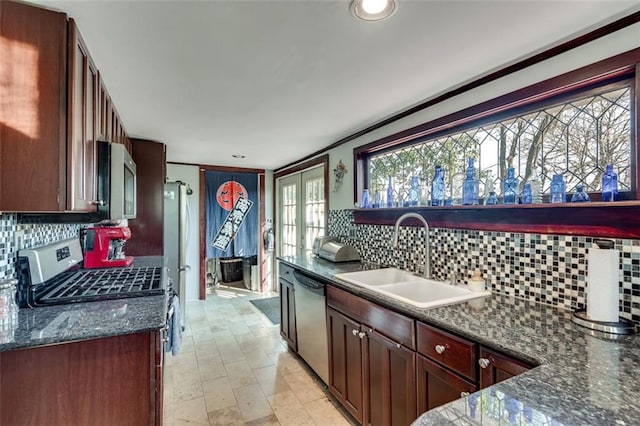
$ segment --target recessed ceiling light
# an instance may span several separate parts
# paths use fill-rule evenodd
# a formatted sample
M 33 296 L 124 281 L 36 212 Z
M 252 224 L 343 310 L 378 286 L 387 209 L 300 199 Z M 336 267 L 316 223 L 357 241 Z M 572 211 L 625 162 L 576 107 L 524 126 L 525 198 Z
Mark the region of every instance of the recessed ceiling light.
M 232 157 L 235 158 L 242 159 L 246 157 L 245 155 L 239 154 L 233 154 Z
M 351 12 L 359 19 L 370 21 L 375 21 L 384 19 L 392 15 L 395 11 L 397 9 L 396 0 L 353 0 L 351 3 Z

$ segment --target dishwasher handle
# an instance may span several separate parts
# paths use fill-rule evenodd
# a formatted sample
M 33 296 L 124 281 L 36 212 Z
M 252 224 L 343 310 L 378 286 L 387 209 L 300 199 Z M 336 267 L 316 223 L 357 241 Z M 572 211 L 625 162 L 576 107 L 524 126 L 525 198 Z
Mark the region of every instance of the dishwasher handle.
M 318 281 L 299 272 L 294 270 L 293 274 L 294 276 L 294 280 L 302 286 L 308 289 L 313 291 L 320 292 L 320 291 L 324 292 L 326 285 L 325 283 Z

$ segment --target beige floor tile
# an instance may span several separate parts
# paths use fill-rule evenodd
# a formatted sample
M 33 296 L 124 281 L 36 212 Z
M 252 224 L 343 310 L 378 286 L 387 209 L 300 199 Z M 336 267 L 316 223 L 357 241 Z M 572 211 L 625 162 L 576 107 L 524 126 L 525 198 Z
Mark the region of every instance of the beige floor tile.
M 284 375 L 291 374 L 303 371 L 303 367 L 301 365 L 299 360 L 293 355 L 288 352 L 279 352 L 277 353 L 269 353 L 269 355 L 272 359 L 279 372 Z
M 246 424 L 239 409 L 237 405 L 234 406 L 228 407 L 217 410 L 211 411 L 208 413 L 209 417 L 209 425 L 214 426 L 220 425 L 231 426 L 241 426 Z
M 281 425 L 281 424 L 276 416 L 272 414 L 272 415 L 261 418 L 251 421 L 245 423 L 246 426 L 277 426 Z
M 261 388 L 257 384 L 251 385 L 233 389 L 233 391 L 244 420 L 248 422 L 254 420 L 269 416 L 273 414 L 270 404 L 262 392 Z
M 224 365 L 221 361 L 210 360 L 206 360 L 206 359 L 198 363 L 198 367 L 200 379 L 204 382 L 227 376 L 227 371 Z
M 255 351 L 245 352 L 245 358 L 248 363 L 252 369 L 255 369 L 274 365 L 273 360 L 267 354 L 267 353 L 261 350 L 253 350 Z
M 252 370 L 264 394 L 268 397 L 275 394 L 283 392 L 290 391 L 290 387 L 282 375 L 280 374 L 275 366 L 271 365 L 271 366 L 264 367 Z
M 326 397 L 320 386 L 320 384 L 314 381 L 306 371 L 302 371 L 283 376 L 293 391 L 300 402 L 304 404 L 308 402 L 318 400 Z
M 176 402 L 186 401 L 201 398 L 203 397 L 203 392 L 201 380 L 199 374 L 191 374 L 183 377 L 174 377 L 173 392 L 173 397 Z
M 206 409 L 204 397 L 201 397 L 196 399 L 181 402 L 175 404 L 174 421 L 179 422 L 190 422 L 196 424 L 208 424 L 208 415 Z
M 351 422 L 345 418 L 335 405 L 325 397 L 314 401 L 303 404 L 306 411 L 313 420 L 315 422 L 320 425 L 342 425 L 347 426 L 351 425 Z
M 247 362 L 243 360 L 237 362 L 225 364 L 224 366 L 227 372 L 232 388 L 237 388 L 252 385 L 256 385 L 257 381 L 253 373 L 251 368 Z
M 237 403 L 230 383 L 228 377 L 222 377 L 214 380 L 202 382 L 203 391 L 207 410 L 209 412 L 237 405 Z

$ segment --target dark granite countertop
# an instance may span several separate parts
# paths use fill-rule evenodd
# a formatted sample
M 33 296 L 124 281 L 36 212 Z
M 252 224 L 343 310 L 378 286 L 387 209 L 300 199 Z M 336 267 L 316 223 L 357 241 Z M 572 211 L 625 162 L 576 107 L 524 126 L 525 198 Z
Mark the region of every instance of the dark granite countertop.
M 429 309 L 420 309 L 358 286 L 333 278 L 334 274 L 359 270 L 359 264 L 335 264 L 310 256 L 306 257 L 283 257 L 278 260 L 304 270 L 315 277 L 331 281 L 332 285 L 354 293 L 420 321 L 434 325 L 475 341 L 487 347 L 538 365 L 530 371 L 423 414 L 416 421 L 414 425 L 454 424 L 459 425 L 535 424 L 550 425 L 637 425 L 640 418 L 640 337 L 623 337 L 615 341 L 589 334 L 586 330 L 572 322 L 572 313 L 550 306 L 498 294 L 465 302 Z
M 0 328 L 0 352 L 10 350 L 121 335 L 160 329 L 165 326 L 167 311 L 167 295 L 157 295 L 153 296 L 139 297 L 32 308 L 23 308 L 19 310 L 17 324 L 10 326 L 3 324 Z M 134 267 L 150 267 L 163 266 L 163 258 L 160 256 L 135 258 Z

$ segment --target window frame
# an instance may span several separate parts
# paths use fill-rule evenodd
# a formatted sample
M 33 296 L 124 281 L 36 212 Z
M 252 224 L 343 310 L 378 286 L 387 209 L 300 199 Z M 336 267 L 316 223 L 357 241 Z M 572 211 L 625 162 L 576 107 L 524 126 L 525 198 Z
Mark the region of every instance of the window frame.
M 593 202 L 580 208 L 580 214 L 590 217 L 573 226 L 558 219 L 560 205 L 514 206 L 474 206 L 424 207 L 356 210 L 354 216 L 356 223 L 393 224 L 393 218 L 400 215 L 388 211 L 417 211 L 429 220 L 429 216 L 443 227 L 514 232 L 533 232 L 640 238 L 640 224 L 638 219 L 631 220 L 625 207 L 640 206 L 640 145 L 638 128 L 640 120 L 640 47 L 540 82 L 413 127 L 355 148 L 353 152 L 356 172 L 353 197 L 355 202 L 368 181 L 368 156 L 420 143 L 428 139 L 497 121 L 538 109 L 562 99 L 588 95 L 609 84 L 629 79 L 631 90 L 631 190 L 626 193 L 627 198 L 635 201 L 621 201 L 614 203 Z M 481 216 L 489 216 L 486 221 L 475 221 L 473 217 L 463 213 L 474 210 Z M 622 221 L 626 226 L 613 224 L 614 221 Z M 507 209 L 500 213 L 496 211 L 500 209 Z

